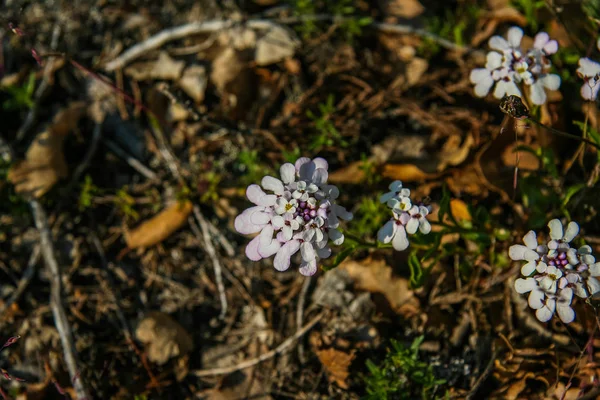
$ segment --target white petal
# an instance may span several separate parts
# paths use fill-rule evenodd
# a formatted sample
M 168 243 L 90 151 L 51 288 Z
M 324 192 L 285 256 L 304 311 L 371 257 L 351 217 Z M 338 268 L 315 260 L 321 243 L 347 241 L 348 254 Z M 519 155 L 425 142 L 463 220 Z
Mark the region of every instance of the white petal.
M 300 247 L 301 254 L 302 258 L 305 262 L 310 262 L 315 260 L 316 256 L 316 254 L 313 246 L 312 243 L 307 242 L 303 242 Z
M 426 234 L 430 233 L 431 229 L 431 225 L 430 225 L 429 221 L 423 218 L 423 219 L 420 220 L 419 229 L 422 234 Z
M 549 306 L 545 306 L 541 308 L 536 311 L 536 316 L 538 320 L 542 322 L 546 322 L 550 320 L 552 318 L 554 311 L 554 303 L 552 303 L 552 310 Z M 548 300 L 548 303 L 553 302 L 553 300 Z
M 262 189 L 259 185 L 253 184 L 249 185 L 246 191 L 247 198 L 256 205 L 268 207 L 274 205 L 277 197 L 273 195 L 267 195 Z
M 383 243 L 386 244 L 390 242 L 394 236 L 396 229 L 396 224 L 394 220 L 389 220 L 383 227 L 379 229 L 377 236 L 378 236 L 378 240 Z
M 561 221 L 558 219 L 554 219 L 550 221 L 547 225 L 550 230 L 550 237 L 554 240 L 559 240 L 563 238 L 563 227 Z
M 258 211 L 253 213 L 250 217 L 250 222 L 255 225 L 262 226 L 266 225 L 267 224 L 271 221 L 271 216 L 267 213 L 260 211 Z
M 333 204 L 332 207 L 333 210 L 338 217 L 346 221 L 349 221 L 353 219 L 353 214 L 350 212 L 346 210 L 346 208 L 337 204 Z
M 283 181 L 283 183 L 287 184 L 291 183 L 295 181 L 295 178 L 296 170 L 293 164 L 289 163 L 284 163 L 280 168 L 280 174 Z
M 247 209 L 235 218 L 234 227 L 236 231 L 242 234 L 250 234 L 259 232 L 263 226 L 252 223 L 251 218 L 252 214 L 258 212 L 262 212 L 263 207 L 259 206 L 255 206 Z
M 583 84 L 580 91 L 581 95 L 585 100 L 589 100 L 591 101 L 596 100 L 600 86 L 600 84 L 593 82 L 593 80 L 590 80 L 590 81 Z
M 296 172 L 299 173 L 301 166 L 311 161 L 310 158 L 306 157 L 300 157 L 300 158 L 296 160 L 295 165 Z
M 328 233 L 329 237 L 332 241 L 334 245 L 341 245 L 344 241 L 344 235 L 337 229 L 330 229 Z
M 494 97 L 498 99 L 502 99 L 506 95 L 515 95 L 522 96 L 516 84 L 511 80 L 507 81 L 501 80 L 497 82 L 494 92 Z
M 419 220 L 416 218 L 411 218 L 408 222 L 406 226 L 406 232 L 410 234 L 414 234 L 417 230 L 419 225 Z
M 532 250 L 535 250 L 538 246 L 536 234 L 533 230 L 530 230 L 523 238 L 523 242 L 525 243 L 526 247 Z
M 589 271 L 592 277 L 600 276 L 600 262 L 596 262 L 596 263 L 590 265 L 589 267 Z
M 519 293 L 521 294 L 529 292 L 537 288 L 537 281 L 533 278 L 527 278 L 525 279 L 519 278 L 515 280 L 515 290 Z
M 315 274 L 317 270 L 317 266 L 316 259 L 310 262 L 301 264 L 299 270 L 300 273 L 305 276 L 311 276 Z
M 546 101 L 546 95 L 542 81 L 538 80 L 534 84 L 530 86 L 530 98 L 533 104 L 540 105 L 544 104 Z
M 262 259 L 263 258 L 258 251 L 259 242 L 260 240 L 260 236 L 256 236 L 255 238 L 250 241 L 246 247 L 245 252 L 246 256 L 251 260 L 254 261 L 258 261 Z
M 594 295 L 599 292 L 600 292 L 600 281 L 594 277 L 593 276 L 587 278 L 587 286 L 590 295 Z
M 474 88 L 474 94 L 478 97 L 486 97 L 494 83 L 494 80 L 493 80 L 490 75 L 488 78 L 476 84 Z
M 549 89 L 550 90 L 558 90 L 560 86 L 561 82 L 561 79 L 559 75 L 555 74 L 548 74 L 541 78 L 541 79 L 543 86 Z
M 568 243 L 569 242 L 570 242 L 578 235 L 579 231 L 579 226 L 576 222 L 572 221 L 568 224 L 568 225 L 566 230 L 564 234 L 563 240 Z
M 532 274 L 536 269 L 537 264 L 536 261 L 531 261 L 527 263 L 521 268 L 521 274 L 524 276 L 528 276 Z
M 583 76 L 588 77 L 593 77 L 600 72 L 600 64 L 588 58 L 580 58 L 578 63 L 580 67 L 577 69 L 577 73 Z
M 278 179 L 271 176 L 264 176 L 261 182 L 261 186 L 266 190 L 270 190 L 272 191 L 276 194 L 283 194 L 284 190 L 284 187 L 282 182 Z
M 492 51 L 487 54 L 486 59 L 486 69 L 491 70 L 501 67 L 502 63 L 502 56 L 499 52 Z
M 317 168 L 314 172 L 312 176 L 312 181 L 317 185 L 321 185 L 327 182 L 328 177 L 328 173 L 327 170 L 321 168 Z
M 396 196 L 396 193 L 392 192 L 385 192 L 380 198 L 380 202 L 383 203 L 381 204 L 386 203 L 392 199 Z
M 574 320 L 575 316 L 575 313 L 573 309 L 567 304 L 562 304 L 559 302 L 560 303 L 556 306 L 556 310 L 559 317 L 564 323 L 570 323 Z
M 297 240 L 291 240 L 283 245 L 279 250 L 276 255 L 274 259 L 274 268 L 280 271 L 284 271 L 288 269 L 290 265 L 292 255 L 293 255 L 299 250 L 300 246 L 300 242 Z
M 328 169 L 328 163 L 324 158 L 320 157 L 317 157 L 312 160 L 316 167 L 317 168 L 323 169 L 327 171 Z
M 393 248 L 398 251 L 402 251 L 409 247 L 409 242 L 407 238 L 405 228 L 402 226 L 398 226 L 396 230 L 396 232 L 392 241 Z
M 541 290 L 535 289 L 533 290 L 532 290 L 528 298 L 528 302 L 529 306 L 533 309 L 539 309 L 543 307 L 543 303 L 542 301 L 544 298 L 544 294 Z
M 285 226 L 285 221 L 283 217 L 279 215 L 278 215 L 271 218 L 271 222 L 273 226 L 276 230 L 280 229 Z
M 510 45 L 514 48 L 519 48 L 520 46 L 523 35 L 523 31 L 521 28 L 517 27 L 512 27 L 508 30 L 507 37 L 508 41 Z
M 555 53 L 558 51 L 558 42 L 555 40 L 551 40 L 545 45 L 544 45 L 543 49 L 547 56 Z
M 503 38 L 503 37 L 495 35 L 497 36 L 492 36 L 489 40 L 488 44 L 491 49 L 503 51 L 504 50 L 508 50 L 510 47 L 509 43 Z
M 539 254 L 523 245 L 514 245 L 509 248 L 509 257 L 513 260 L 517 261 L 520 260 L 525 260 L 530 261 L 539 259 Z
M 317 250 L 317 256 L 322 259 L 327 259 L 331 255 L 332 251 L 330 247 L 325 247 Z
M 537 49 L 542 50 L 549 40 L 549 35 L 545 32 L 540 32 L 535 36 L 534 40 L 533 47 Z

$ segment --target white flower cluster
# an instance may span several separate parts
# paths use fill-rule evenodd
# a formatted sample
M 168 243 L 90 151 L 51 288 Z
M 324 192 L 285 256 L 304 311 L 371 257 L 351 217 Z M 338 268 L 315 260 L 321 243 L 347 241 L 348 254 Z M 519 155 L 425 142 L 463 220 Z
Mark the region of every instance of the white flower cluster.
M 509 248 L 509 256 L 512 260 L 528 262 L 521 267 L 521 274 L 526 278 L 518 278 L 515 282 L 515 289 L 520 294 L 529 293 L 528 303 L 531 308 L 536 310 L 536 317 L 543 322 L 549 321 L 556 312 L 561 320 L 565 323 L 571 323 L 576 316 L 571 306 L 573 294 L 583 298 L 589 297 L 600 291 L 600 283 L 596 277 L 600 276 L 600 262 L 596 262 L 590 246 L 583 246 L 579 249 L 571 248 L 570 243 L 580 231 L 577 222 L 570 222 L 564 231 L 561 221 L 553 218 L 548 224 L 550 231 L 550 241 L 543 245 L 539 245 L 535 231 L 529 231 L 523 238 L 525 245 L 514 245 Z
M 485 68 L 478 68 L 471 71 L 470 80 L 475 86 L 474 90 L 476 95 L 480 97 L 486 96 L 495 83 L 494 97 L 500 99 L 506 95 L 513 95 L 522 96 L 518 85 L 527 85 L 530 89 L 530 99 L 533 104 L 540 105 L 545 103 L 547 98 L 545 88 L 552 90 L 557 90 L 562 82 L 557 74 L 549 74 L 551 63 L 548 57 L 558 51 L 558 44 L 556 40 L 551 40 L 546 32 L 539 32 L 534 39 L 533 47 L 525 52 L 521 47 L 523 32 L 519 27 L 513 27 L 508 30 L 507 40 L 500 36 L 494 36 L 489 39 L 489 47 L 496 51 L 491 51 L 487 55 Z
M 386 244 L 391 242 L 395 250 L 402 251 L 409 247 L 409 242 L 407 234 L 414 234 L 418 230 L 425 235 L 431 231 L 431 226 L 429 222 L 426 218 L 430 211 L 429 207 L 419 204 L 413 204 L 410 198 L 410 189 L 404 188 L 400 180 L 392 182 L 389 186 L 390 192 L 383 194 L 380 199 L 381 203 L 385 203 L 392 209 L 392 217 L 378 232 L 378 240 Z
M 340 194 L 336 186 L 327 184 L 328 174 L 328 162 L 322 158 L 311 159 L 304 157 L 297 160 L 295 164 L 287 163 L 280 167 L 281 180 L 267 175 L 262 179 L 261 186 L 254 184 L 249 186 L 246 193 L 249 200 L 256 205 L 245 210 L 235 220 L 235 229 L 240 233 L 245 234 L 260 233 L 246 246 L 246 254 L 249 259 L 257 261 L 274 255 L 274 267 L 278 270 L 283 271 L 289 268 L 292 256 L 300 250 L 301 256 L 300 273 L 309 276 L 317 272 L 317 260 L 327 258 L 331 255 L 330 241 L 337 246 L 344 242 L 344 236 L 338 229 L 339 219 L 348 220 L 352 219 L 352 213 L 334 202 Z M 273 193 L 268 195 L 264 189 Z
M 584 81 L 580 92 L 582 97 L 586 100 L 596 100 L 600 86 L 598 82 L 600 78 L 600 64 L 586 57 L 579 58 L 579 68 L 577 69 L 577 73 Z M 600 50 L 600 39 L 598 39 L 596 44 L 598 49 Z

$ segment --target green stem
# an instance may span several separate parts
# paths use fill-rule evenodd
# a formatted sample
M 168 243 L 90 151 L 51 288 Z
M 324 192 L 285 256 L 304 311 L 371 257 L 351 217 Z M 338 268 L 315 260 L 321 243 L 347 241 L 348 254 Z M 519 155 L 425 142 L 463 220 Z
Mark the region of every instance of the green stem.
M 583 142 L 590 145 L 594 147 L 598 150 L 600 150 L 600 145 L 585 138 L 565 132 L 557 130 L 557 129 L 547 126 L 536 120 L 531 118 L 526 118 L 527 121 L 532 123 L 543 128 L 544 128 L 554 134 L 574 140 L 579 140 L 577 141 Z

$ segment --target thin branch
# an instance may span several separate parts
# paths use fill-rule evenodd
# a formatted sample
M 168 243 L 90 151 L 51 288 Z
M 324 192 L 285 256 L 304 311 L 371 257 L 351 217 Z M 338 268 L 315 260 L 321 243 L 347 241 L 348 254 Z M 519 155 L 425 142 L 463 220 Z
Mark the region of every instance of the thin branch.
M 229 374 L 240 370 L 252 367 L 277 355 L 283 353 L 296 341 L 316 325 L 325 316 L 325 312 L 321 312 L 301 329 L 297 331 L 294 335 L 288 338 L 277 347 L 269 352 L 263 354 L 259 357 L 244 361 L 236 365 L 229 367 L 191 371 L 192 374 L 198 377 Z
M 33 199 L 29 201 L 36 227 L 40 235 L 40 242 L 41 250 L 51 281 L 51 287 L 50 304 L 54 318 L 55 324 L 61 340 L 65 362 L 73 384 L 78 399 L 90 399 L 88 392 L 80 376 L 80 372 L 77 365 L 77 354 L 75 346 L 73 342 L 72 331 L 64 308 L 62 302 L 62 287 L 60 269 L 56 258 L 46 214 L 40 203 L 37 200 Z
M 29 284 L 33 277 L 35 273 L 37 264 L 40 258 L 40 246 L 35 246 L 33 251 L 29 259 L 27 267 L 22 277 L 19 281 L 15 290 L 12 294 L 10 298 L 0 307 L 0 314 L 4 314 L 4 312 L 16 302 L 17 302 Z
M 297 329 L 300 330 L 303 324 L 304 313 L 305 303 L 306 297 L 312 281 L 312 277 L 306 277 L 304 280 L 303 285 L 301 289 L 298 301 L 296 313 L 296 321 Z M 304 353 L 304 348 L 301 343 L 298 348 L 298 356 L 301 363 L 304 364 L 306 361 Z
M 131 167 L 150 180 L 157 180 L 158 178 L 156 174 L 151 170 L 142 164 L 141 162 L 129 155 L 115 143 L 108 139 L 104 138 L 103 143 L 114 153 L 119 157 L 126 161 Z
M 220 318 L 222 319 L 226 316 L 228 305 L 225 289 L 222 276 L 222 268 L 219 257 L 213 244 L 212 243 L 208 225 L 198 206 L 194 205 L 193 209 L 194 215 L 202 231 L 202 237 L 204 244 L 204 249 L 208 256 L 211 258 L 213 266 L 221 306 Z

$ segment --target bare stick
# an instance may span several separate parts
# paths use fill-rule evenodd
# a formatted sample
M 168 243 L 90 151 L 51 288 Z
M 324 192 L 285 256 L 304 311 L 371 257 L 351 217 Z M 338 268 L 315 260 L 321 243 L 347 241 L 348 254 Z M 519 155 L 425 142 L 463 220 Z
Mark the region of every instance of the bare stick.
M 54 63 L 54 58 L 50 58 L 44 68 L 42 81 L 34 93 L 34 103 L 27 114 L 23 123 L 16 134 L 16 140 L 21 142 L 34 123 L 37 118 L 39 105 L 48 88 L 49 84 L 48 84 L 50 76 Z M 51 42 L 51 49 L 54 51 L 58 45 L 58 40 L 62 29 L 58 23 L 54 27 Z
M 41 251 L 51 280 L 51 287 L 50 304 L 54 318 L 55 324 L 61 340 L 65 362 L 73 384 L 78 399 L 89 399 L 88 391 L 79 375 L 76 350 L 73 340 L 71 328 L 65 311 L 62 302 L 61 294 L 62 289 L 60 269 L 56 258 L 46 214 L 40 203 L 37 200 L 33 199 L 29 201 L 37 230 L 39 230 Z
M 103 141 L 110 150 L 116 154 L 116 155 L 124 160 L 133 168 L 148 179 L 151 180 L 157 180 L 158 178 L 156 174 L 153 171 L 146 167 L 140 162 L 136 159 L 127 154 L 124 150 L 120 148 L 117 144 L 110 140 L 105 138 Z
M 306 296 L 312 280 L 312 277 L 305 277 L 302 288 L 299 297 L 296 313 L 296 321 L 297 329 L 300 330 L 302 326 L 303 322 L 305 303 Z M 301 343 L 298 348 L 298 356 L 302 365 L 306 362 L 304 354 L 304 348 Z
M 234 366 L 228 367 L 210 369 L 193 371 L 191 373 L 198 377 L 229 374 L 233 372 L 252 367 L 275 356 L 284 352 L 297 340 L 305 334 L 311 329 L 325 316 L 325 312 L 321 312 L 301 329 L 297 331 L 294 335 L 288 338 L 274 349 L 256 358 L 244 361 Z
M 219 297 L 221 305 L 221 309 L 220 318 L 223 319 L 227 312 L 228 305 L 222 275 L 222 267 L 216 250 L 212 243 L 208 226 L 198 206 L 194 205 L 193 211 L 197 221 L 202 231 L 202 236 L 204 244 L 204 249 L 208 256 L 211 258 L 214 270 L 217 287 L 219 293 Z
M 4 303 L 0 309 L 0 314 L 2 314 L 18 300 L 25 290 L 29 284 L 34 275 L 36 268 L 36 266 L 40 258 L 40 246 L 35 246 L 33 251 L 29 259 L 27 267 L 22 277 L 18 283 L 17 287 L 8 300 Z

